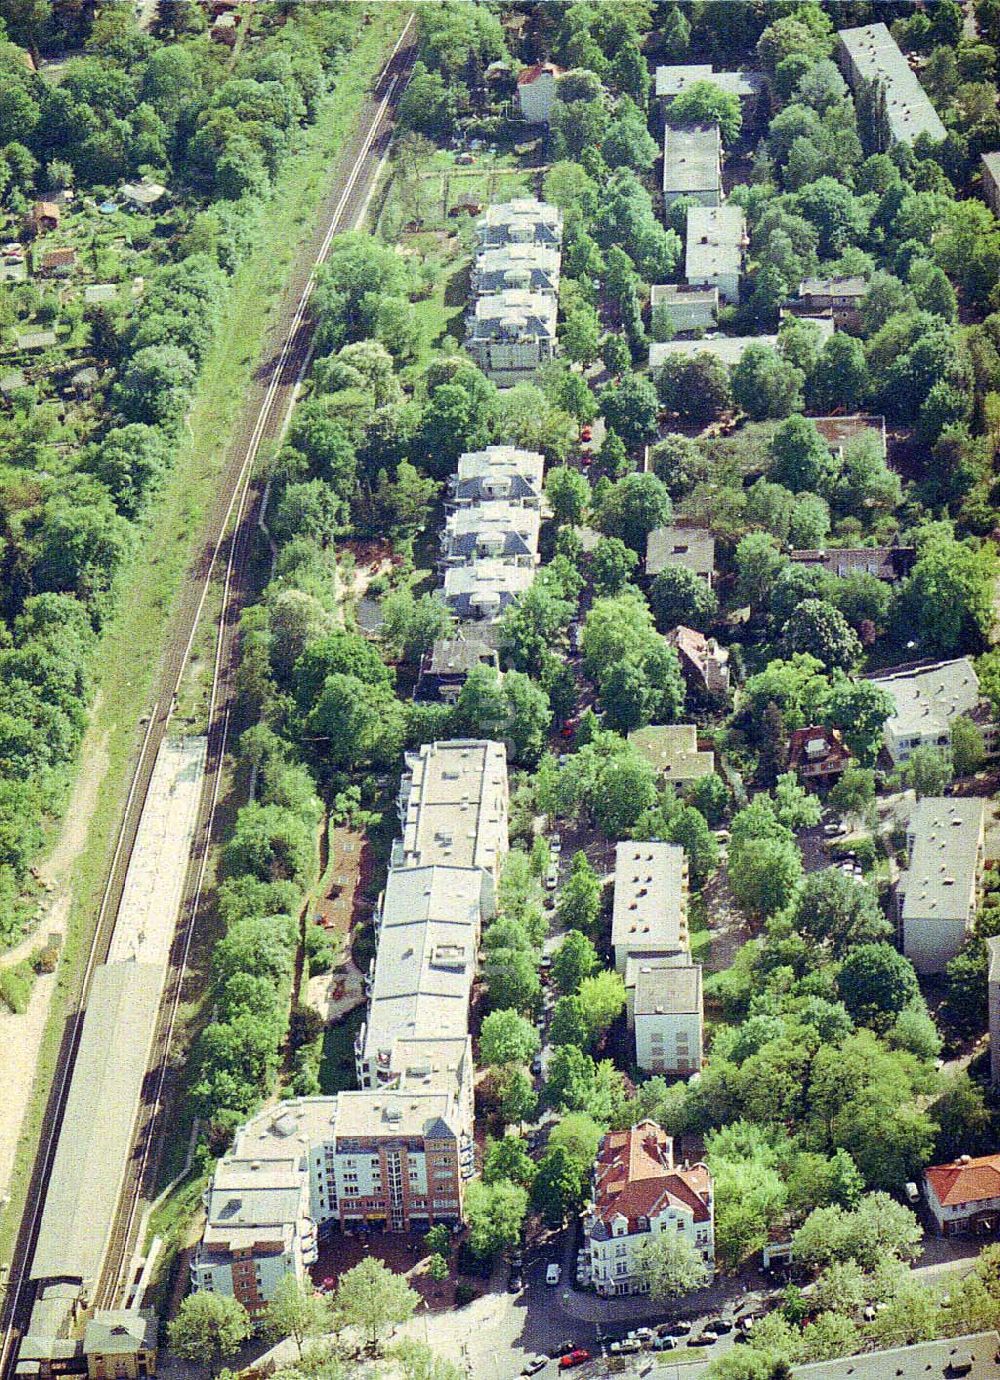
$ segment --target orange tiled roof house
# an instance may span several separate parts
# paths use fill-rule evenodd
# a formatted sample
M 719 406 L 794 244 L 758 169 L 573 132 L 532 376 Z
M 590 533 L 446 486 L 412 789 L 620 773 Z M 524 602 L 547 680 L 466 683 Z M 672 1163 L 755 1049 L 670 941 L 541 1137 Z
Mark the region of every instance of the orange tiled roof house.
M 640 1244 L 665 1232 L 680 1233 L 701 1253 L 708 1267 L 714 1267 L 714 1209 L 712 1177 L 705 1164 L 675 1166 L 672 1140 L 654 1121 L 646 1120 L 626 1131 L 608 1133 L 602 1138 L 593 1172 L 593 1200 L 584 1219 L 584 1234 L 589 1257 L 590 1277 L 597 1293 L 607 1296 L 646 1292 L 650 1286 L 640 1269 Z
M 1000 1224 L 1000 1154 L 973 1158 L 965 1154 L 951 1163 L 926 1168 L 924 1175 L 924 1186 L 928 1206 L 942 1235 L 994 1232 Z

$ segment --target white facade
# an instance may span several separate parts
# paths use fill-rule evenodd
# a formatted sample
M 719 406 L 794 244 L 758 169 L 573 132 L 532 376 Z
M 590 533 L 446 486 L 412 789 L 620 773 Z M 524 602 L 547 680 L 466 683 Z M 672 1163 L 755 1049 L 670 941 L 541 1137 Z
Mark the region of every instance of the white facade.
M 692 964 L 681 964 L 655 960 L 639 965 L 629 1003 L 629 1012 L 634 1028 L 636 1065 L 641 1069 L 652 1074 L 687 1075 L 700 1069 L 703 1050 L 703 1030 L 701 966 Z
M 509 387 L 532 378 L 541 366 L 555 356 L 557 304 L 554 296 L 517 289 L 507 290 L 478 297 L 467 321 L 465 348 L 485 374 L 499 387 Z
M 686 224 L 685 275 L 687 283 L 693 286 L 717 288 L 720 298 L 731 303 L 738 303 L 747 239 L 745 214 L 739 206 L 708 203 L 688 208 Z
M 910 863 L 899 884 L 902 949 L 920 974 L 941 974 L 971 933 L 977 907 L 984 848 L 985 805 L 981 798 L 925 797 L 918 802 L 906 832 Z
M 885 690 L 894 701 L 894 709 L 884 727 L 885 747 L 894 765 L 905 763 L 917 747 L 932 747 L 950 751 L 950 724 L 956 717 L 973 715 L 980 705 L 981 696 L 978 678 L 972 663 L 967 657 L 892 672 L 872 678 L 874 684 Z M 989 746 L 991 726 L 981 725 Z

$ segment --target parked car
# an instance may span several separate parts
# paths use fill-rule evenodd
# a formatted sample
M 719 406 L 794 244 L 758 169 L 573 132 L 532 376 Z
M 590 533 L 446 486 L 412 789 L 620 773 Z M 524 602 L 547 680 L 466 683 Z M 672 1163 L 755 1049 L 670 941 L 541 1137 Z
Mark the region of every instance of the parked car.
M 561 1277 L 561 1266 L 557 1263 L 552 1262 L 548 1265 L 546 1271 L 546 1284 L 552 1286 L 558 1285 Z
M 575 1343 L 569 1339 L 551 1348 L 548 1353 L 550 1357 L 555 1358 L 562 1357 L 575 1349 Z
M 642 1350 L 642 1344 L 639 1339 L 626 1337 L 622 1339 L 612 1342 L 609 1349 L 612 1354 L 618 1355 L 633 1354 Z
M 706 1324 L 706 1330 L 713 1332 L 719 1335 L 727 1334 L 733 1330 L 733 1323 L 722 1318 L 710 1319 Z
M 557 833 L 553 833 L 549 840 L 550 853 L 557 855 L 561 853 L 562 845 L 561 834 Z
M 534 1375 L 545 1367 L 549 1358 L 542 1355 L 536 1355 L 527 1361 L 521 1371 L 521 1375 L 525 1377 Z
M 699 1336 L 689 1338 L 687 1345 L 693 1347 L 700 1347 L 712 1345 L 718 1341 L 718 1336 L 713 1332 L 701 1332 Z
M 508 1283 L 508 1291 L 515 1294 L 521 1292 L 524 1286 L 523 1276 L 519 1270 L 514 1270 L 511 1274 Z
M 645 1342 L 652 1339 L 655 1335 L 654 1329 L 648 1326 L 644 1326 L 633 1330 L 628 1333 L 629 1338 L 636 1338 L 641 1342 Z
M 682 1319 L 678 1319 L 658 1329 L 662 1335 L 667 1335 L 675 1337 L 686 1336 L 692 1331 L 692 1324 L 690 1320 Z
M 545 885 L 548 890 L 555 890 L 558 884 L 559 878 L 559 871 L 557 863 L 552 863 L 546 874 L 545 881 Z
M 531 1065 L 531 1072 L 533 1076 L 540 1076 L 543 1070 L 542 1060 L 540 1055 L 536 1055 L 533 1059 Z
M 581 1348 L 577 1348 L 564 1355 L 559 1359 L 559 1369 L 568 1369 L 584 1363 L 590 1359 L 590 1353 L 585 1349 Z
M 655 1336 L 651 1345 L 651 1349 L 658 1351 L 671 1350 L 677 1348 L 679 1344 L 679 1339 L 671 1335 Z

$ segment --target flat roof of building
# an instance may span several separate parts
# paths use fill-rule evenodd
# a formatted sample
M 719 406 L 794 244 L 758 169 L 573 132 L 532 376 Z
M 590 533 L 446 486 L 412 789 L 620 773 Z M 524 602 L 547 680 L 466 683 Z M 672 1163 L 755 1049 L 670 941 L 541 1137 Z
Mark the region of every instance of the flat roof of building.
M 102 965 L 95 969 L 83 1020 L 83 1026 L 46 1196 L 31 1271 L 31 1279 L 78 1279 L 94 1287 L 99 1278 L 118 1206 L 119 1193 L 131 1146 L 167 965 L 128 962 Z
M 703 305 L 715 308 L 718 304 L 718 287 L 686 284 L 657 284 L 650 287 L 650 306 L 677 304 L 694 306 Z
M 700 965 L 693 964 L 681 966 L 664 961 L 642 961 L 635 970 L 634 1013 L 636 1017 L 660 1015 L 687 1015 L 700 1014 L 702 1010 L 702 971 Z
M 890 131 L 894 140 L 910 144 L 921 134 L 927 134 L 935 141 L 945 139 L 946 130 L 931 101 L 884 22 L 838 30 L 839 41 L 860 77 L 867 81 L 880 80 L 885 92 L 885 109 Z
M 668 781 L 688 782 L 709 774 L 714 770 L 715 762 L 714 753 L 709 750 L 702 751 L 698 749 L 696 725 L 691 724 L 649 725 L 629 733 L 628 740 L 645 759 L 653 766 L 657 773 Z
M 454 1096 L 436 1091 L 399 1093 L 393 1090 L 343 1091 L 338 1094 L 333 1133 L 336 1138 L 364 1139 L 370 1137 L 392 1135 L 421 1137 L 440 1132 L 443 1138 L 459 1138 L 460 1124 Z
M 970 658 L 962 658 L 895 670 L 871 677 L 873 683 L 886 690 L 894 700 L 895 710 L 887 723 L 896 737 L 920 736 L 925 737 L 945 735 L 953 718 L 972 713 L 980 702 L 980 689 L 977 675 Z
M 526 289 L 508 288 L 498 292 L 481 295 L 475 301 L 470 324 L 478 328 L 490 325 L 505 325 L 509 327 L 527 327 L 534 324 L 544 335 L 554 335 L 558 306 L 557 299 L 552 294 L 533 292 Z
M 443 584 L 446 599 L 457 599 L 468 594 L 470 604 L 487 604 L 493 596 L 500 597 L 506 595 L 514 596 L 527 590 L 535 579 L 535 568 L 529 565 L 517 566 L 497 560 L 484 559 L 472 561 L 466 565 L 450 567 L 445 573 Z
M 482 640 L 458 638 L 436 639 L 422 665 L 422 673 L 428 675 L 457 675 L 466 674 L 481 664 L 496 665 L 497 652 Z
M 970 1380 L 1000 1380 L 1000 1363 L 997 1358 L 1000 1347 L 1000 1334 L 994 1330 L 981 1333 L 920 1343 L 887 1351 L 868 1352 L 792 1368 L 796 1380 L 886 1380 L 890 1376 L 900 1380 L 950 1380 L 951 1376 L 967 1375 Z
M 684 849 L 672 843 L 622 841 L 617 844 L 616 853 L 611 945 L 639 954 L 654 955 L 688 950 L 689 945 L 686 908 L 686 881 L 687 869 Z
M 475 504 L 460 508 L 449 514 L 445 526 L 445 535 L 452 542 L 460 542 L 465 536 L 488 540 L 492 537 L 499 541 L 506 537 L 518 537 L 526 552 L 537 552 L 540 527 L 540 516 L 538 508 L 521 506 L 504 499 L 487 499 Z
M 544 468 L 544 458 L 542 454 L 510 445 L 496 445 L 480 450 L 463 453 L 459 458 L 456 470 L 456 476 L 459 483 L 480 478 L 509 474 L 519 475 L 535 483 L 540 487 Z
M 671 525 L 655 528 L 648 534 L 645 567 L 647 575 L 656 575 L 669 566 L 683 566 L 710 581 L 715 565 L 715 545 L 713 533 L 707 528 L 683 527 Z
M 708 191 L 721 192 L 721 136 L 718 124 L 696 124 L 679 126 L 667 125 L 664 132 L 663 171 L 663 189 L 665 193 L 687 194 Z
M 964 923 L 968 920 L 970 891 L 975 881 L 985 817 L 985 801 L 975 797 L 925 797 L 917 803 L 908 827 L 913 843 L 906 875 L 902 920 L 951 920 Z
M 864 298 L 868 294 L 869 286 L 867 280 L 861 276 L 837 275 L 824 277 L 808 277 L 800 282 L 798 292 L 799 297 L 820 296 Z
M 502 743 L 486 740 L 458 739 L 426 744 L 417 751 L 406 755 L 407 774 L 401 786 L 402 854 L 407 867 L 436 864 L 496 871 L 508 847 L 506 803 L 507 785 L 506 751 Z M 453 573 L 464 574 L 475 567 L 461 567 Z M 532 577 L 532 569 L 517 572 Z M 499 567 L 504 570 L 517 570 L 513 567 Z
M 746 242 L 746 218 L 742 208 L 731 203 L 720 206 L 689 206 L 686 218 L 686 241 L 685 276 L 690 284 L 707 283 L 719 275 L 741 273 Z
M 714 71 L 712 64 L 678 64 L 657 66 L 655 70 L 655 93 L 658 98 L 671 99 L 698 81 L 709 81 L 724 91 L 744 98 L 757 95 L 763 88 L 764 82 L 761 74 L 748 70 Z

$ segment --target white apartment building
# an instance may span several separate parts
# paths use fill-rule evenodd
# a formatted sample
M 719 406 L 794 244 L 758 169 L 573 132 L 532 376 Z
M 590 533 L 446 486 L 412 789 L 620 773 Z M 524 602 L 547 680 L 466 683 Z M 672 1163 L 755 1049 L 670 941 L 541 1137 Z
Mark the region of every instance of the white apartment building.
M 544 457 L 540 454 L 508 445 L 496 445 L 477 452 L 467 452 L 460 456 L 456 472 L 449 480 L 449 504 L 457 508 L 498 500 L 525 508 L 540 508 L 543 492 Z
M 909 864 L 898 885 L 897 898 L 903 951 L 920 974 L 942 973 L 971 933 L 979 898 L 979 886 L 984 854 L 985 803 L 981 798 L 925 797 L 917 802 L 907 829 Z
M 701 966 L 690 962 L 666 958 L 639 961 L 635 967 L 634 986 L 629 990 L 628 1017 L 634 1032 L 636 1065 L 648 1073 L 685 1076 L 700 1069 L 703 1055 L 703 1003 Z
M 856 95 L 863 92 L 868 96 L 868 111 L 860 112 L 872 120 L 885 148 L 894 143 L 912 144 L 920 134 L 925 134 L 935 141 L 944 140 L 946 131 L 930 99 L 900 48 L 884 23 L 876 23 L 838 31 L 838 53 L 847 81 Z
M 475 560 L 494 560 L 521 566 L 535 567 L 539 561 L 538 549 L 540 526 L 539 508 L 521 506 L 502 499 L 493 499 L 457 509 L 448 515 L 440 537 L 442 561 L 449 565 L 463 565 Z
M 977 675 L 970 658 L 963 658 L 891 670 L 872 678 L 873 683 L 888 692 L 894 703 L 894 710 L 885 724 L 884 739 L 886 749 L 894 765 L 905 763 L 916 747 L 935 747 L 946 751 L 950 749 L 950 727 L 953 720 L 961 715 L 978 720 L 988 748 L 992 747 L 995 729 L 982 713 L 982 698 Z
M 553 295 L 517 289 L 506 289 L 478 297 L 467 319 L 465 348 L 483 372 L 499 387 L 510 387 L 533 378 L 541 366 L 554 357 L 556 344 L 557 300 Z
M 674 1164 L 672 1139 L 655 1123 L 647 1120 L 625 1131 L 607 1133 L 602 1140 L 593 1170 L 593 1200 L 584 1217 L 584 1237 L 588 1255 L 591 1282 L 597 1293 L 605 1297 L 647 1292 L 650 1285 L 642 1267 L 642 1245 L 663 1233 L 682 1234 L 701 1255 L 709 1271 L 714 1270 L 714 1204 L 712 1176 L 705 1164 L 678 1167 Z
M 707 202 L 688 209 L 686 223 L 685 276 L 688 285 L 706 288 L 717 288 L 720 299 L 733 303 L 739 303 L 741 278 L 748 241 L 745 214 L 740 206 Z
M 451 566 L 444 572 L 443 591 L 446 604 L 459 620 L 469 622 L 492 623 L 523 593 L 532 585 L 535 575 L 535 567 L 513 565 L 492 559 L 479 559 L 460 566 Z
M 521 289 L 540 293 L 557 294 L 559 284 L 561 255 L 557 245 L 534 243 L 514 244 L 480 249 L 473 266 L 471 284 L 474 293 L 489 293 L 512 289 Z
M 616 845 L 612 930 L 612 940 L 616 970 L 625 975 L 629 961 L 689 954 L 687 905 L 688 899 L 688 865 L 683 848 L 671 843 L 622 841 Z
M 722 148 L 719 124 L 677 126 L 667 125 L 664 134 L 663 163 L 663 192 L 664 204 L 667 209 L 681 197 L 693 200 L 706 207 L 719 207 L 723 200 L 722 178 Z
M 561 247 L 563 227 L 562 213 L 558 207 L 533 198 L 516 198 L 508 202 L 491 204 L 477 223 L 477 238 L 479 250 L 506 245 L 539 243 Z

